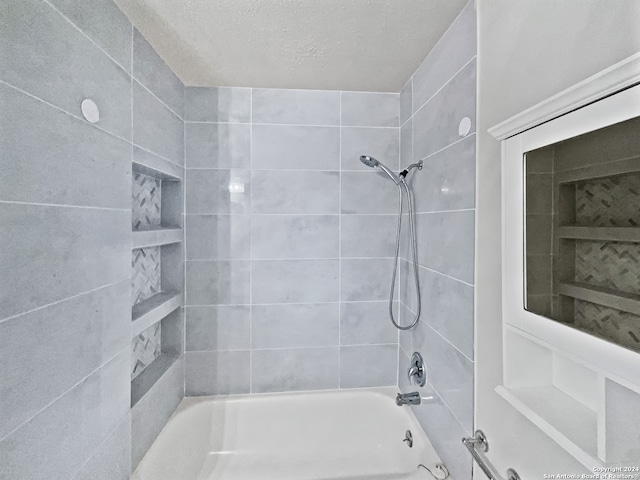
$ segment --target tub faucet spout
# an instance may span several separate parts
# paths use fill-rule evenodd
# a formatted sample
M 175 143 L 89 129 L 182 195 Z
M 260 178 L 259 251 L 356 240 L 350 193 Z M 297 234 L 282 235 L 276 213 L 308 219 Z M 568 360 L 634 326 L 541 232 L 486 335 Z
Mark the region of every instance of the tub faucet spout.
M 420 392 L 411 392 L 409 393 L 398 393 L 396 397 L 396 405 L 400 406 L 405 405 L 419 405 L 421 402 Z

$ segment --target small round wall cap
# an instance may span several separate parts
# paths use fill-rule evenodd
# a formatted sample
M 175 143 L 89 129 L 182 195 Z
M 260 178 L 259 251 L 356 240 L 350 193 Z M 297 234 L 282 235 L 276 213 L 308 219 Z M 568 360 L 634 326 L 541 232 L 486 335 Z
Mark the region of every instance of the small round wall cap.
M 464 117 L 460 122 L 458 132 L 460 137 L 464 137 L 468 135 L 471 129 L 471 121 L 469 117 Z
M 100 115 L 98 107 L 94 101 L 90 99 L 84 99 L 81 104 L 81 110 L 84 117 L 87 121 L 94 124 L 98 122 Z

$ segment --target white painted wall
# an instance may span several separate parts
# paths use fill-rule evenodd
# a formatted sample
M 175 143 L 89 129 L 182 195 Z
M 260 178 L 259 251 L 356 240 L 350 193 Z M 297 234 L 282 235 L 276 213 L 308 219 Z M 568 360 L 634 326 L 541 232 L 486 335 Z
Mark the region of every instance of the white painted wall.
M 523 478 L 542 478 L 543 474 L 584 473 L 584 468 L 539 430 L 519 414 L 494 392 L 495 386 L 501 383 L 502 367 L 500 204 L 500 144 L 487 133 L 488 128 L 640 50 L 640 2 L 632 0 L 477 0 L 478 24 L 478 112 L 476 260 L 475 276 L 476 292 L 476 427 L 485 430 L 491 445 L 489 458 L 502 473 L 508 467 L 515 467 Z M 476 478 L 484 478 L 481 472 Z

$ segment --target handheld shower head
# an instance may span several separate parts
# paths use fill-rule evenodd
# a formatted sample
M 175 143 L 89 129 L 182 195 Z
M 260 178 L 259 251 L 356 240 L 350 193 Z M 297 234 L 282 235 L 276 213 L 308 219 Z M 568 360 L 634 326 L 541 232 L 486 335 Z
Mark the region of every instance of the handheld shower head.
M 378 167 L 393 180 L 396 185 L 400 185 L 400 180 L 397 175 L 396 175 L 387 167 L 376 159 L 370 156 L 366 155 L 360 155 L 360 161 L 367 166 L 373 168 Z
M 379 165 L 379 162 L 374 158 L 370 156 L 366 155 L 361 155 L 360 157 L 360 161 L 364 164 L 369 167 L 375 167 Z

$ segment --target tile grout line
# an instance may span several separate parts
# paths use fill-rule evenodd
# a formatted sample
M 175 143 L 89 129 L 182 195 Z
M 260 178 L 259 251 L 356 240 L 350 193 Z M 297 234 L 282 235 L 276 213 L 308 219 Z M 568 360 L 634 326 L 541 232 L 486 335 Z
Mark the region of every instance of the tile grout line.
M 234 213 L 198 212 L 188 214 L 186 215 L 197 216 L 247 216 L 251 215 L 256 216 L 330 216 L 339 216 L 339 213 L 315 213 L 311 214 L 299 213 L 262 213 L 242 214 Z M 466 212 L 471 211 L 475 212 L 477 208 L 473 207 L 474 208 L 467 208 L 448 210 L 443 210 L 420 212 L 414 213 L 417 215 L 424 215 L 444 213 Z M 384 216 L 389 217 L 395 215 L 392 213 L 384 213 L 380 214 L 372 213 L 348 213 L 343 215 L 356 217 L 357 216 Z
M 77 475 L 81 472 L 86 465 L 93 459 L 95 455 L 101 451 L 103 447 L 106 443 L 111 437 L 122 425 L 131 414 L 131 409 L 130 407 L 127 413 L 117 424 L 117 425 L 108 432 L 107 433 L 96 448 L 73 474 L 70 478 L 71 480 L 75 480 Z M 131 420 L 129 417 L 129 423 Z
M 183 175 L 182 184 L 182 216 L 183 238 L 183 288 L 184 292 L 183 297 L 183 315 L 182 315 L 183 329 L 183 397 L 187 395 L 186 382 L 186 370 L 187 358 L 186 354 L 187 350 L 186 346 L 187 328 L 186 316 L 187 294 L 187 226 L 186 203 L 186 183 L 187 177 L 186 173 L 187 157 L 186 122 L 183 120 L 183 162 L 182 171 Z M 186 118 L 187 91 L 187 87 L 184 87 L 183 95 L 185 116 Z
M 208 121 L 184 121 L 187 124 L 236 125 L 270 126 L 273 127 L 298 127 L 321 128 L 334 128 L 361 129 L 392 130 L 398 128 L 397 126 L 386 126 L 364 125 L 342 125 L 341 123 L 336 125 L 328 124 L 317 124 L 295 123 L 284 123 L 240 122 Z
M 416 110 L 412 113 L 411 117 L 412 119 L 416 115 L 434 98 L 447 86 L 454 80 L 456 76 L 477 58 L 477 55 L 475 55 L 470 59 L 461 67 L 454 73 L 452 77 L 442 84 L 438 90 L 432 95 Z
M 222 349 L 200 350 L 189 350 L 189 354 L 198 353 L 227 352 L 247 352 L 252 350 L 261 351 L 273 351 L 296 350 L 321 349 L 333 349 L 340 348 L 340 345 L 310 345 L 306 346 L 298 346 L 276 347 L 262 347 L 246 349 L 239 348 L 235 349 Z M 362 348 L 380 346 L 396 346 L 396 343 L 372 343 L 368 344 L 346 344 L 341 346 L 344 347 L 353 348 L 364 347 Z
M 253 213 L 253 101 L 254 89 L 251 88 L 249 94 L 249 105 L 250 109 L 249 116 L 249 149 L 250 179 L 251 183 L 249 199 L 249 210 L 250 214 L 249 219 L 249 280 L 249 394 L 253 393 L 253 356 L 253 223 L 252 219 Z
M 88 126 L 95 128 L 115 138 L 123 141 L 127 143 L 131 143 L 131 139 L 128 139 L 110 131 L 96 124 L 90 123 L 83 118 L 52 103 L 46 100 L 28 92 L 12 84 L 0 79 L 0 84 L 4 85 L 25 95 L 46 105 L 55 109 L 60 112 L 65 114 L 80 121 Z
M 86 38 L 90 42 L 116 65 L 119 67 L 134 80 L 139 83 L 141 87 L 148 91 L 152 95 L 178 118 L 184 122 L 184 119 L 145 85 L 144 85 L 140 79 L 134 76 L 133 71 L 133 33 L 131 33 L 131 71 L 128 70 L 114 58 L 100 45 L 83 30 L 72 20 L 63 13 L 54 5 L 48 0 L 42 0 L 50 7 Z M 172 73 L 175 76 L 175 74 L 162 58 L 158 54 L 158 56 Z M 133 32 L 135 29 L 134 25 L 129 22 Z M 180 83 L 182 83 L 178 77 L 176 77 Z
M 343 170 L 342 153 L 342 102 L 343 92 L 339 92 L 339 122 L 340 126 L 339 133 L 339 165 L 340 169 L 339 174 L 338 199 L 338 287 L 338 373 L 338 389 L 342 388 L 342 334 L 341 330 L 342 304 L 342 184 L 343 180 L 342 175 Z
M 429 383 L 429 384 L 431 388 L 436 394 L 445 407 L 458 423 L 461 427 L 463 431 L 470 435 L 470 432 L 466 429 L 461 421 L 451 408 L 448 403 L 444 400 L 442 396 L 432 383 Z
M 111 357 L 101 364 L 70 387 L 32 415 L 25 420 L 18 426 L 0 438 L 0 443 L 1 443 L 26 425 L 48 409 L 55 403 L 71 392 L 115 359 L 124 352 L 130 349 L 130 345 L 128 345 L 121 349 Z
M 63 13 L 54 5 L 48 0 L 42 0 L 50 7 L 79 32 L 114 63 L 117 66 L 134 79 L 138 83 L 150 93 L 160 102 L 175 115 L 179 118 L 184 121 L 184 119 L 153 92 L 141 82 L 141 80 L 134 76 L 133 67 L 133 45 L 134 35 L 132 32 L 131 40 L 132 53 L 131 58 L 131 66 L 130 71 L 122 65 L 101 46 L 73 21 Z M 162 58 L 158 56 L 175 77 L 175 74 Z M 134 33 L 135 26 L 129 22 L 129 23 Z
M 118 212 L 130 212 L 130 207 L 129 209 L 125 208 L 120 209 L 104 207 L 88 206 L 76 205 L 54 204 L 47 203 L 29 202 L 22 201 L 0 200 L 0 204 L 35 206 L 47 207 L 64 208 L 85 209 Z
M 426 156 L 421 158 L 422 161 L 427 160 L 432 157 L 437 155 L 450 148 L 464 141 L 465 140 L 476 136 L 476 132 L 475 131 L 471 133 L 470 133 L 465 136 L 460 138 L 453 142 Z M 413 129 L 413 125 L 412 123 L 412 127 Z
M 451 341 L 445 337 L 428 322 L 427 321 L 423 321 L 423 322 L 428 328 L 434 332 L 444 341 L 450 346 L 453 348 L 467 360 L 473 365 L 475 362 L 471 359 L 463 352 Z
M 100 290 L 112 287 L 127 280 L 129 277 L 124 277 L 117 281 L 86 291 L 40 306 L 11 316 L 0 319 L 0 324 L 17 318 L 22 316 L 36 312 L 62 303 Z
M 116 133 L 110 131 L 97 124 L 90 123 L 80 116 L 73 113 L 42 98 L 28 92 L 12 84 L 0 79 L 0 85 L 3 85 L 31 98 L 81 122 L 87 126 L 94 128 L 116 139 L 123 141 L 140 149 L 172 164 L 181 167 L 181 165 L 177 164 L 172 160 L 160 154 L 140 145 L 136 144 L 133 140 L 133 136 L 128 139 Z
M 134 145 L 134 106 L 133 83 L 133 75 L 130 75 L 130 111 L 131 133 L 131 176 L 130 187 L 132 192 L 134 181 L 135 173 L 133 170 L 133 161 L 135 148 Z M 130 356 L 133 356 L 133 312 L 131 307 L 129 310 L 130 320 L 128 337 L 129 341 Z M 130 54 L 131 68 L 133 71 L 133 50 L 134 28 L 132 24 L 130 26 Z M 132 226 L 133 222 L 133 193 L 132 193 L 129 200 L 130 202 L 129 206 L 130 214 L 129 224 Z M 129 268 L 129 285 L 131 286 L 133 282 L 133 268 Z M 133 230 L 131 236 L 131 250 L 133 253 Z M 130 369 L 128 373 L 130 377 L 132 373 Z
M 320 301 L 316 302 L 303 302 L 281 303 L 255 303 L 254 306 L 283 306 L 306 305 L 331 305 L 340 303 L 337 301 Z M 191 304 L 186 306 L 185 308 L 206 307 L 221 307 L 244 306 L 249 306 L 249 303 L 230 303 L 228 304 Z M 386 303 L 386 300 L 348 300 L 341 303 L 351 303 L 357 304 L 360 303 Z

